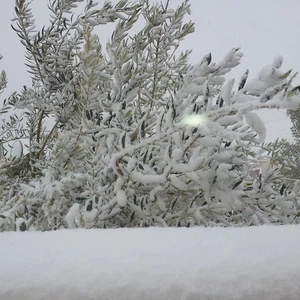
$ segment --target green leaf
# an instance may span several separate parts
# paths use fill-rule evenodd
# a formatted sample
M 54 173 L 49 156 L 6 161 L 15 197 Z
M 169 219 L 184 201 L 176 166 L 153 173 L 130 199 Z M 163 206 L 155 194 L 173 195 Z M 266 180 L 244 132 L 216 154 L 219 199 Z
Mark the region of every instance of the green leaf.
M 300 86 L 298 86 L 292 89 L 292 90 L 288 92 L 288 97 L 291 97 L 297 95 L 300 91 Z

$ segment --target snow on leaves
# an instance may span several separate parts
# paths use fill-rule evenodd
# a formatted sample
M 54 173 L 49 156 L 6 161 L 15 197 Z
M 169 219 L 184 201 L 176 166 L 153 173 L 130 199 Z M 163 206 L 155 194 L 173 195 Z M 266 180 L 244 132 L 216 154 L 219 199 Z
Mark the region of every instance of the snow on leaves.
M 170 9 L 170 3 L 153 5 L 147 0 L 140 1 L 139 6 L 124 0 L 114 6 L 107 2 L 101 9 L 91 1 L 87 4 L 84 14 L 74 19 L 67 17 L 78 1 L 69 1 L 51 2 L 52 25 L 37 33 L 22 25 L 24 18 L 33 24 L 29 4 L 22 7 L 21 2 L 17 1 L 16 30 L 27 50 L 30 71 L 34 79 L 34 84 L 15 97 L 16 106 L 25 110 L 30 121 L 28 168 L 25 178 L 14 174 L 12 186 L 5 185 L 0 202 L 0 230 L 45 230 L 61 228 L 106 228 L 110 227 L 223 225 L 227 226 L 298 222 L 299 204 L 299 189 L 283 194 L 275 170 L 255 178 L 250 176 L 248 161 L 254 147 L 264 141 L 265 127 L 253 110 L 271 107 L 284 108 L 297 108 L 300 102 L 298 90 L 291 85 L 294 73 L 281 71 L 282 58 L 277 58 L 249 82 L 247 70 L 235 89 L 234 79 L 227 79 L 231 70 L 241 62 L 242 54 L 239 48 L 231 49 L 220 62 L 214 62 L 212 53 L 206 54 L 198 65 L 190 66 L 188 62 L 189 51 L 177 53 L 179 42 L 195 30 L 192 22 L 184 23 L 185 16 L 190 12 L 190 2 L 186 0 L 176 9 Z M 93 28 L 116 20 L 115 29 L 104 53 Z M 131 35 L 131 28 L 142 17 L 146 24 L 138 33 Z M 48 116 L 54 116 L 55 124 L 50 131 L 42 126 Z M 6 171 L 0 177 L 1 183 L 12 174 Z

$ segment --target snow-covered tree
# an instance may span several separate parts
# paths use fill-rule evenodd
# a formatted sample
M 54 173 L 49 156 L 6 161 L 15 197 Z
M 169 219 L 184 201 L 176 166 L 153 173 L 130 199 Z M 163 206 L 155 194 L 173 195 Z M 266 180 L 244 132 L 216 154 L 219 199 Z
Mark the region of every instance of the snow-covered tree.
M 125 0 L 114 6 L 107 2 L 101 9 L 89 0 L 83 14 L 74 19 L 71 13 L 80 1 L 72 0 L 50 1 L 51 25 L 36 33 L 28 1 L 18 0 L 16 4 L 16 30 L 27 51 L 28 66 L 33 78 L 32 87 L 27 87 L 19 94 L 12 97 L 15 106 L 24 110 L 27 116 L 27 130 L 29 175 L 12 198 L 9 194 L 0 206 L 0 230 L 25 229 L 47 230 L 60 228 L 95 227 L 179 226 L 250 225 L 269 223 L 282 224 L 296 222 L 299 210 L 299 182 L 291 191 L 283 190 L 274 171 L 270 170 L 267 176 L 254 179 L 249 175 L 248 160 L 254 146 L 259 146 L 265 138 L 265 127 L 254 111 L 263 108 L 281 108 L 296 109 L 300 103 L 300 97 L 291 84 L 294 74 L 281 71 L 282 58 L 278 57 L 252 80 L 248 80 L 248 70 L 236 85 L 229 72 L 240 63 L 242 55 L 239 49 L 233 49 L 219 62 L 213 62 L 211 53 L 194 66 L 188 64 L 189 51 L 179 53 L 179 45 L 183 38 L 195 30 L 192 22 L 185 23 L 184 18 L 190 11 L 190 2 L 186 0 L 176 9 L 171 9 L 169 1 L 164 4 L 152 4 L 147 0 L 132 4 Z M 96 26 L 115 21 L 116 27 L 104 51 L 96 32 Z M 131 36 L 131 30 L 140 18 L 146 25 L 137 33 Z M 45 124 L 48 119 L 55 121 L 51 128 Z
M 269 145 L 269 153 L 271 153 L 272 163 L 280 168 L 280 172 L 285 178 L 290 179 L 300 179 L 300 110 L 299 108 L 295 110 L 287 110 L 287 115 L 290 119 L 292 123 L 291 129 L 294 140 L 293 142 L 290 142 L 285 139 L 279 139 Z M 296 95 L 300 93 L 300 86 L 297 86 L 289 92 L 289 95 Z
M 292 134 L 294 138 L 294 142 L 289 142 L 284 139 L 276 141 L 277 142 L 272 145 L 274 150 L 273 152 L 274 162 L 275 162 L 282 166 L 281 171 L 286 177 L 291 178 L 300 179 L 300 109 L 295 110 L 288 110 L 287 114 L 290 119 L 292 123 L 292 129 L 291 127 Z M 300 87 L 298 86 L 289 92 L 291 94 L 296 94 L 300 92 Z
M 288 115 L 292 123 L 292 128 L 291 128 L 293 136 L 297 144 L 300 144 L 300 109 L 296 109 L 298 110 L 291 110 L 287 111 L 287 115 Z M 293 93 L 299 93 L 300 87 L 300 86 L 298 86 L 291 91 Z
M 291 180 L 296 179 L 300 179 L 300 160 L 299 156 L 300 150 L 300 145 L 296 142 L 290 142 L 285 139 L 277 139 L 276 141 L 267 145 L 268 151 L 272 165 L 279 168 L 279 173 L 286 179 Z

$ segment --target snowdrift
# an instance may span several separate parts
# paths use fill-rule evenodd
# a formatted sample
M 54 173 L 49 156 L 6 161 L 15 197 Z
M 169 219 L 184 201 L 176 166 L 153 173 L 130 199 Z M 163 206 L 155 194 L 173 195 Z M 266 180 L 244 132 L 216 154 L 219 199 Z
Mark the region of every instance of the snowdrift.
M 54 300 L 129 300 L 142 299 L 181 300 L 185 299 L 194 300 L 233 300 L 237 299 L 250 300 L 273 300 L 277 299 L 292 300 L 300 300 L 300 226 L 291 226 L 267 227 L 233 228 L 164 228 L 97 230 L 65 230 L 53 232 L 6 232 L 0 234 L 0 300 Z

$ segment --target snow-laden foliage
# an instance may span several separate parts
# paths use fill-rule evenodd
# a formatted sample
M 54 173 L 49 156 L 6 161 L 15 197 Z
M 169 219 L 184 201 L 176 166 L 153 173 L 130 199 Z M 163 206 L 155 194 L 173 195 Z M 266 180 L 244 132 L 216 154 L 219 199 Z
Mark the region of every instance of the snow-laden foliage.
M 289 110 L 287 113 L 292 123 L 292 128 L 291 128 L 293 136 L 295 140 L 298 145 L 300 144 L 300 109 L 296 109 L 298 110 Z M 294 92 L 299 92 L 300 87 L 297 88 L 299 89 L 294 89 Z
M 273 143 L 268 144 L 267 147 L 268 152 L 271 159 L 271 163 L 279 169 L 279 173 L 284 177 L 287 182 L 295 180 L 300 179 L 300 157 L 299 155 L 300 151 L 300 147 L 299 143 L 295 142 L 291 143 L 285 139 L 278 139 Z
M 184 18 L 190 11 L 190 1 L 185 1 L 176 9 L 170 9 L 169 3 L 152 5 L 146 0 L 133 4 L 123 0 L 114 6 L 107 2 L 101 9 L 89 0 L 83 14 L 74 19 L 71 13 L 79 1 L 52 1 L 49 7 L 51 11 L 51 26 L 36 33 L 29 3 L 24 0 L 18 0 L 16 6 L 16 30 L 27 51 L 28 66 L 33 79 L 32 87 L 25 87 L 21 93 L 11 97 L 10 101 L 27 113 L 26 133 L 28 152 L 19 159 L 27 164 L 26 181 L 23 174 L 14 174 L 14 183 L 18 188 L 0 200 L 0 230 L 47 230 L 65 227 L 69 228 L 159 226 L 193 226 L 278 224 L 298 222 L 299 202 L 299 183 L 295 182 L 295 187 L 283 192 L 280 182 L 273 170 L 257 178 L 250 177 L 248 160 L 252 153 L 252 147 L 263 142 L 265 135 L 264 125 L 254 111 L 263 108 L 280 108 L 297 109 L 300 103 L 299 91 L 291 85 L 293 71 L 281 71 L 282 58 L 278 57 L 252 80 L 248 80 L 248 70 L 236 85 L 229 72 L 240 63 L 242 55 L 239 49 L 233 49 L 219 62 L 213 62 L 211 53 L 194 66 L 188 64 L 189 51 L 178 53 L 179 44 L 185 36 L 194 31 L 193 23 L 184 23 Z M 114 21 L 117 27 L 103 50 L 94 27 Z M 142 18 L 146 25 L 136 34 L 130 36 L 131 28 Z M 55 124 L 49 128 L 49 118 Z
M 291 130 L 294 141 L 290 142 L 285 139 L 278 139 L 274 142 L 267 145 L 268 151 L 271 155 L 272 163 L 273 164 L 280 168 L 280 173 L 286 178 L 288 183 L 290 180 L 288 179 L 300 179 L 300 110 L 299 108 L 295 110 L 287 110 L 287 115 L 290 119 L 292 124 Z M 295 95 L 299 93 L 300 87 L 298 86 L 289 91 L 290 95 Z
M 290 119 L 292 123 L 291 131 L 295 141 L 291 143 L 284 139 L 277 141 L 271 145 L 271 151 L 273 154 L 273 161 L 281 166 L 281 172 L 285 177 L 292 178 L 300 179 L 300 109 L 295 110 L 288 110 L 287 114 Z M 291 93 L 298 93 L 300 89 L 298 86 L 291 91 Z

